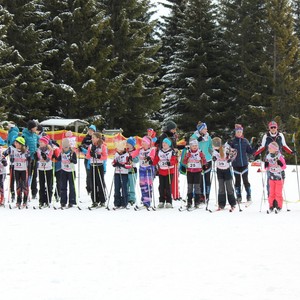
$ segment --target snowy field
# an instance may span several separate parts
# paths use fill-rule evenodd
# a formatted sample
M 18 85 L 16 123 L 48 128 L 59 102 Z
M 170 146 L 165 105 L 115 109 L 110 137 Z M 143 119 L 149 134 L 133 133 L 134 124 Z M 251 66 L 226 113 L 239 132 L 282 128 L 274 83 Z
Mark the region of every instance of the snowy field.
M 80 193 L 82 210 L 72 209 L 62 211 L 53 209 L 35 210 L 31 208 L 21 210 L 4 208 L 0 208 L 1 236 L 0 276 L 1 292 L 1 299 L 59 300 L 108 299 L 138 300 L 155 299 L 185 299 L 189 300 L 228 299 L 258 300 L 277 299 L 299 299 L 300 291 L 299 281 L 300 275 L 300 203 L 288 203 L 288 213 L 286 205 L 280 214 L 266 215 L 267 202 L 262 202 L 262 212 L 259 213 L 262 199 L 262 177 L 265 173 L 257 173 L 257 167 L 251 167 L 250 172 L 254 204 L 241 212 L 237 210 L 231 214 L 227 211 L 209 213 L 203 209 L 191 212 L 178 212 L 179 202 L 174 203 L 175 209 L 152 211 L 137 211 L 132 210 L 109 211 L 102 209 L 91 211 L 84 209 L 91 203 L 85 191 L 85 171 L 81 159 Z M 294 166 L 288 166 L 286 173 L 285 197 L 290 201 L 298 201 L 297 179 Z M 107 186 L 111 186 L 113 170 L 110 166 L 106 175 Z M 215 211 L 215 191 L 213 187 L 210 208 Z M 183 175 L 180 179 L 181 192 L 186 188 Z M 158 200 L 158 178 L 155 178 L 155 195 Z

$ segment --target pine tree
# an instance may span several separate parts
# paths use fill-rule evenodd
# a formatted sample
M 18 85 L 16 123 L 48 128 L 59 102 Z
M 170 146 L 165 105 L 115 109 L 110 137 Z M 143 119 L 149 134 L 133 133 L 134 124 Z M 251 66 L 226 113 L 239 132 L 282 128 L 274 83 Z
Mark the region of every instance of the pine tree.
M 11 101 L 9 110 L 9 114 L 22 115 L 26 118 L 42 118 L 47 112 L 47 101 L 45 101 L 45 91 L 51 86 L 51 74 L 46 70 L 42 66 L 44 58 L 48 55 L 46 50 L 51 40 L 49 33 L 37 28 L 39 24 L 44 22 L 48 17 L 43 11 L 42 1 L 8 0 L 3 0 L 2 3 L 4 8 L 13 16 L 13 20 L 9 25 L 7 31 L 7 43 L 15 49 L 15 55 L 17 55 L 19 64 L 14 73 L 16 80 L 15 87 L 10 96 Z
M 15 87 L 16 82 L 17 78 L 15 78 L 14 73 L 16 69 L 18 61 L 18 52 L 13 50 L 15 49 L 7 44 L 7 32 L 9 24 L 12 22 L 13 17 L 4 7 L 0 5 L 0 24 L 1 22 L 0 31 L 0 100 L 1 104 L 0 119 L 7 119 L 7 113 L 6 113 L 9 109 L 12 102 L 12 94 Z
M 269 42 L 269 34 L 266 23 L 267 13 L 265 0 L 250 0 L 246 1 L 236 0 L 223 0 L 220 5 L 221 17 L 220 23 L 223 31 L 224 51 L 224 56 L 223 77 L 225 81 L 226 98 L 232 104 L 231 109 L 232 113 L 230 117 L 231 121 L 230 127 L 232 128 L 234 122 L 242 123 L 246 129 L 246 134 L 254 134 L 264 128 L 264 117 L 266 112 L 270 106 L 269 96 L 271 91 L 269 86 L 269 73 L 264 67 L 269 61 L 269 54 L 264 51 Z
M 166 98 L 173 99 L 175 106 L 174 116 L 177 121 L 180 128 L 184 130 L 194 130 L 195 126 L 199 120 L 209 123 L 209 126 L 215 126 L 216 115 L 211 114 L 217 107 L 220 100 L 220 65 L 218 43 L 218 33 L 215 20 L 216 17 L 215 8 L 211 1 L 203 0 L 192 0 L 186 3 L 186 7 L 183 13 L 183 19 L 180 25 L 179 34 L 177 40 L 177 49 L 174 54 L 171 65 L 163 79 L 168 85 L 165 94 Z
M 117 127 L 123 127 L 125 135 L 134 133 L 143 134 L 151 119 L 153 112 L 157 111 L 160 105 L 160 88 L 155 86 L 159 62 L 155 57 L 160 45 L 154 38 L 154 32 L 155 22 L 150 21 L 151 13 L 149 12 L 150 4 L 149 0 L 144 0 L 140 1 L 134 0 L 127 1 L 109 0 L 102 0 L 106 8 L 106 13 L 110 18 L 110 26 L 111 34 L 109 41 L 112 48 L 111 59 L 117 59 L 110 76 L 115 82 L 113 93 L 107 96 L 107 100 L 103 110 L 108 127 L 112 128 Z
M 297 35 L 299 41 L 300 39 L 300 0 L 293 0 L 292 3 L 294 17 L 295 27 L 295 31 Z
M 103 113 L 102 107 L 111 91 L 114 84 L 114 80 L 109 80 L 108 75 L 115 61 L 108 58 L 111 54 L 111 47 L 107 41 L 109 24 L 109 18 L 106 17 L 101 1 L 91 0 L 87 1 L 81 0 L 69 1 L 50 0 L 52 1 L 45 1 L 47 11 L 51 14 L 46 28 L 51 31 L 54 39 L 53 50 L 57 51 L 53 58 L 45 63 L 54 75 L 54 81 L 51 98 L 53 103 L 59 104 L 53 106 L 52 114 L 56 114 L 66 117 L 72 117 L 85 118 Z
M 175 54 L 179 49 L 183 27 L 182 23 L 184 20 L 184 11 L 186 7 L 187 0 L 170 0 L 162 5 L 171 11 L 168 16 L 164 16 L 162 21 L 160 24 L 158 33 L 160 37 L 162 45 L 159 54 L 162 60 L 160 68 L 160 82 L 164 83 L 162 104 L 160 112 L 158 116 L 159 121 L 163 121 L 174 118 L 177 113 L 177 106 L 179 98 L 176 96 L 178 87 L 177 87 L 175 79 L 178 72 L 177 67 L 177 62 L 175 61 Z
M 271 60 L 271 64 L 268 66 L 272 72 L 272 93 L 271 98 L 272 109 L 270 117 L 278 115 L 285 123 L 291 115 L 299 117 L 300 92 L 299 63 L 299 41 L 295 33 L 291 6 L 288 0 L 270 0 L 268 6 L 268 23 L 270 30 L 270 35 L 272 38 L 272 43 L 269 44 L 268 50 Z

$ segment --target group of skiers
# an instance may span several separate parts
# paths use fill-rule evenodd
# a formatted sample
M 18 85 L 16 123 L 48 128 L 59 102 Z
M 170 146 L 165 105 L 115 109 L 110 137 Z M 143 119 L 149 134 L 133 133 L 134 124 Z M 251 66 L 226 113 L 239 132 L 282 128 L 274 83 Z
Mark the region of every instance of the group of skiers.
M 39 179 L 39 208 L 50 206 L 53 195 L 60 201 L 61 208 L 77 205 L 75 164 L 77 163 L 77 153 L 81 152 L 85 157 L 86 181 L 86 188 L 91 197 L 92 203 L 90 209 L 107 206 L 114 186 L 114 209 L 127 208 L 131 205 L 137 209 L 155 207 L 153 184 L 154 178 L 158 174 L 159 182 L 159 199 L 158 208 L 173 208 L 172 200 L 180 199 L 178 182 L 179 172 L 186 175 L 187 181 L 187 204 L 186 209 L 197 209 L 203 204 L 208 204 L 212 181 L 212 176 L 216 176 L 218 183 L 218 210 L 224 210 L 228 199 L 231 212 L 242 200 L 242 194 L 243 186 L 246 193 L 246 207 L 252 203 L 251 188 L 248 178 L 249 155 L 257 156 L 266 150 L 264 165 L 267 172 L 269 210 L 281 210 L 283 201 L 282 192 L 285 175 L 284 171 L 286 164 L 282 151 L 289 153 L 295 153 L 287 145 L 283 134 L 279 132 L 277 122 L 271 121 L 268 125 L 268 131 L 264 136 L 260 144 L 252 145 L 243 135 L 243 128 L 241 124 L 236 124 L 234 130 L 234 138 L 224 143 L 217 137 L 213 138 L 209 135 L 207 125 L 200 121 L 197 125 L 186 146 L 181 149 L 177 145 L 176 123 L 172 121 L 167 121 L 160 136 L 156 137 L 156 132 L 151 128 L 147 129 L 147 133 L 142 139 L 141 146 L 137 147 L 136 139 L 132 137 L 116 143 L 116 150 L 112 163 L 114 170 L 113 180 L 109 190 L 105 180 L 105 174 L 107 166 L 108 151 L 104 136 L 96 130 L 95 125 L 90 125 L 87 134 L 80 145 L 76 148 L 76 138 L 72 136 L 72 132 L 68 131 L 60 146 L 44 133 L 42 127 L 36 122 L 31 119 L 21 134 L 15 123 L 9 123 L 8 137 L 6 141 L 0 140 L 0 205 L 4 205 L 4 181 L 8 155 L 9 157 L 9 202 L 15 200 L 15 193 L 14 182 L 16 182 L 16 207 L 27 206 L 30 187 L 32 199 L 37 198 L 37 175 Z M 136 195 L 136 185 L 139 180 L 140 200 Z M 2 148 L 6 143 L 8 147 L 4 152 Z M 56 185 L 53 194 L 53 185 L 55 177 Z

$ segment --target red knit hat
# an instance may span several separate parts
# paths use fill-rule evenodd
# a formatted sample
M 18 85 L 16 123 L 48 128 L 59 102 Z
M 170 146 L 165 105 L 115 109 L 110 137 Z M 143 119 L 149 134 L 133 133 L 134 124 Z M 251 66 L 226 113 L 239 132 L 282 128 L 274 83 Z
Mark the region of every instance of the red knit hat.
M 45 135 L 47 136 L 42 136 L 39 140 L 39 142 L 42 142 L 47 145 L 49 144 L 50 140 L 49 136 Z

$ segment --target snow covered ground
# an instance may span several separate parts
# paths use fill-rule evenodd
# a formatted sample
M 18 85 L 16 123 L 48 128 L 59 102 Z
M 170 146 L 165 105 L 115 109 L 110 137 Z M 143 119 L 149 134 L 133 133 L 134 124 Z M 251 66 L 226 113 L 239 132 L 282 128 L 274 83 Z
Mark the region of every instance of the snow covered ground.
M 266 215 L 267 202 L 263 202 L 262 212 L 259 212 L 262 198 L 262 177 L 265 173 L 257 173 L 257 167 L 251 167 L 250 172 L 254 204 L 241 212 L 237 210 L 231 214 L 227 211 L 210 213 L 203 209 L 191 212 L 178 212 L 179 202 L 174 203 L 175 209 L 152 211 L 137 211 L 132 210 L 109 211 L 102 209 L 92 211 L 72 209 L 63 211 L 50 209 L 38 210 L 21 210 L 0 208 L 1 247 L 0 266 L 1 299 L 59 300 L 106 299 L 184 299 L 193 300 L 228 299 L 259 300 L 276 299 L 299 299 L 300 258 L 299 251 L 300 208 L 299 203 L 288 203 L 289 213 L 286 206 L 280 214 Z M 296 173 L 291 171 L 296 167 L 288 165 L 285 189 L 286 198 L 290 201 L 299 200 Z M 84 208 L 90 204 L 90 200 L 85 192 L 85 175 L 83 165 L 81 160 L 80 192 L 81 190 L 80 205 Z M 110 166 L 106 175 L 107 184 L 110 188 L 113 171 Z M 215 191 L 213 187 L 210 208 L 215 210 Z M 155 178 L 155 195 L 158 199 L 158 179 Z M 185 177 L 181 177 L 181 192 L 185 187 Z

